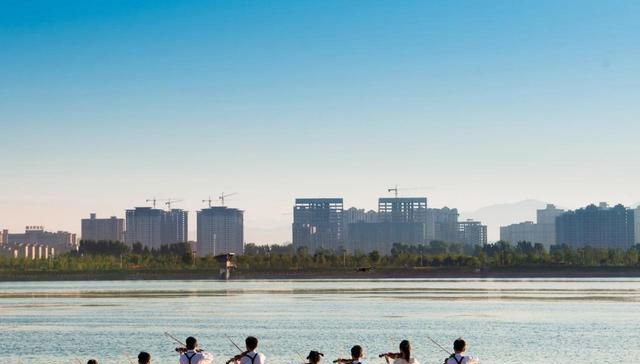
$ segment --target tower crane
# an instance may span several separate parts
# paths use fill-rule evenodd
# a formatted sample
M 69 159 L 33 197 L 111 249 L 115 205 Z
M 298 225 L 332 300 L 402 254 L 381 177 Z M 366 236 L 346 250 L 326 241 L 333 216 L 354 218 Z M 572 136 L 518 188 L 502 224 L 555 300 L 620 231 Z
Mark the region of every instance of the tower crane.
M 153 203 L 153 207 L 155 210 L 156 206 L 156 201 L 157 201 L 156 197 L 154 197 L 150 199 L 146 199 L 146 202 L 151 202 Z
M 430 187 L 423 187 L 405 188 L 399 188 L 397 184 L 387 189 L 387 192 L 394 192 L 394 197 L 398 199 L 398 195 L 399 191 L 421 190 L 430 189 Z
M 181 199 L 172 199 L 170 198 L 166 200 L 165 204 L 170 211 L 171 209 L 171 205 L 174 203 L 184 201 Z
M 224 201 L 226 197 L 232 196 L 237 194 L 238 193 L 233 193 L 225 194 L 224 192 L 217 198 L 220 200 L 221 204 L 221 206 L 225 206 L 225 205 Z
M 398 186 L 397 183 L 394 187 L 390 188 L 387 189 L 388 192 L 392 192 L 393 191 L 396 199 L 397 197 L 398 199 Z
M 212 199 L 210 195 L 208 198 L 209 199 L 205 199 L 201 201 L 204 203 L 206 202 L 208 203 L 208 207 L 211 208 L 212 206 L 211 204 L 213 200 Z

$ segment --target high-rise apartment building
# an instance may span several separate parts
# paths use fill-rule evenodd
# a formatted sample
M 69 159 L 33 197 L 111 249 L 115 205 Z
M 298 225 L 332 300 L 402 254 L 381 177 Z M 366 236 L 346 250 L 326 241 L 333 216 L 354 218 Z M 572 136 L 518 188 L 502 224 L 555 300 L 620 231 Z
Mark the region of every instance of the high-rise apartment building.
M 293 222 L 292 227 L 293 245 L 296 249 L 300 247 L 307 247 L 312 253 L 320 248 L 331 249 L 337 249 L 344 246 L 343 235 L 343 198 L 300 198 L 295 200 L 295 204 L 293 208 Z
M 629 249 L 635 242 L 635 211 L 620 205 L 610 207 L 604 202 L 598 206 L 592 205 L 572 211 L 565 212 L 556 218 L 556 244 L 565 244 L 575 248 L 579 248 L 589 246 L 595 248 Z
M 120 241 L 124 242 L 124 220 L 113 216 L 109 218 L 97 218 L 95 213 L 91 213 L 89 219 L 81 219 L 81 239 L 93 241 Z
M 511 243 L 515 245 L 519 242 L 524 241 L 534 243 L 544 243 L 541 239 L 540 226 L 532 221 L 526 221 L 524 222 L 500 227 L 500 240 L 506 241 Z
M 343 224 L 342 222 L 343 234 L 344 240 L 347 240 L 349 235 L 349 225 L 357 223 L 373 223 L 378 222 L 378 215 L 376 211 L 371 210 L 367 211 L 364 209 L 360 209 L 353 207 L 343 211 Z
M 556 218 L 566 211 L 559 209 L 553 204 L 547 204 L 546 208 L 537 210 L 537 218 L 538 242 L 544 244 L 547 248 L 556 244 Z
M 173 209 L 169 211 L 147 207 L 137 207 L 126 211 L 126 220 L 125 243 L 130 244 L 138 242 L 150 249 L 158 249 L 163 245 L 168 245 L 188 241 L 188 212 L 180 209 Z
M 548 204 L 545 208 L 537 210 L 537 224 L 530 221 L 521 223 L 500 227 L 500 239 L 515 244 L 518 242 L 525 241 L 533 243 L 541 243 L 547 248 L 556 243 L 556 218 L 562 214 L 564 210 L 556 208 L 553 204 Z
M 639 244 L 640 246 L 640 206 L 638 206 L 634 211 L 634 232 L 635 244 Z
M 394 198 L 379 198 L 378 205 L 378 213 L 379 221 L 383 222 L 406 223 L 426 223 L 427 207 L 427 198 L 423 197 L 396 197 Z
M 168 211 L 164 211 L 163 228 L 163 244 L 168 244 L 188 242 L 188 212 L 181 209 L 172 209 Z
M 221 206 L 207 208 L 197 212 L 197 252 L 200 256 L 225 254 L 232 253 L 239 255 L 244 254 L 243 217 L 243 211 L 237 209 Z
M 456 208 L 451 209 L 446 207 L 440 209 L 434 208 L 428 208 L 426 214 L 426 241 L 429 242 L 435 240 L 454 242 L 458 241 L 458 220 L 459 214 Z
M 458 223 L 458 227 L 459 241 L 466 245 L 472 246 L 481 245 L 487 245 L 487 226 L 482 224 L 481 222 L 469 219 Z
M 351 251 L 369 252 L 374 250 L 387 255 L 395 243 L 414 245 L 426 243 L 427 199 L 423 197 L 395 197 L 393 198 L 379 198 L 376 222 L 359 221 L 348 225 L 347 248 Z

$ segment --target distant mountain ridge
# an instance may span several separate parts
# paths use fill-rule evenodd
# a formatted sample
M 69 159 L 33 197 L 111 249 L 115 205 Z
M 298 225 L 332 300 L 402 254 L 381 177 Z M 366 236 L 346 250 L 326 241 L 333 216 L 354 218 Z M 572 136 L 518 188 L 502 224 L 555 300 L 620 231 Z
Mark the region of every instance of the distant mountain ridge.
M 498 241 L 500 237 L 500 227 L 526 221 L 536 221 L 536 210 L 545 208 L 548 203 L 538 200 L 532 199 L 528 199 L 516 202 L 499 204 L 484 207 L 474 211 L 466 212 L 461 212 L 460 220 L 469 219 L 478 220 L 487 225 L 488 235 L 488 242 Z

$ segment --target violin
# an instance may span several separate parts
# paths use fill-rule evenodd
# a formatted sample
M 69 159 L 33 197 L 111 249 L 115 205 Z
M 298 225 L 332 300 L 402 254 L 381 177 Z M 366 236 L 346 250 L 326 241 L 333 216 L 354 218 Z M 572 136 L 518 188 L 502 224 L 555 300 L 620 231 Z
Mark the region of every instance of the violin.
M 177 352 L 181 354 L 182 354 L 190 350 L 185 347 L 176 347 L 175 350 Z M 193 351 L 197 352 L 199 352 L 198 353 L 203 351 L 204 350 L 198 348 Z
M 354 360 L 350 358 L 348 359 L 343 358 L 339 358 L 335 360 L 334 359 L 333 363 L 347 364 L 351 364 L 353 361 Z
M 387 353 L 379 354 L 379 358 L 386 357 L 392 359 L 402 358 L 403 356 L 403 354 L 401 353 L 393 353 L 389 352 Z
M 231 363 L 239 360 L 243 357 L 247 355 L 250 351 L 248 350 L 232 357 L 227 361 L 226 360 L 226 364 L 230 364 Z

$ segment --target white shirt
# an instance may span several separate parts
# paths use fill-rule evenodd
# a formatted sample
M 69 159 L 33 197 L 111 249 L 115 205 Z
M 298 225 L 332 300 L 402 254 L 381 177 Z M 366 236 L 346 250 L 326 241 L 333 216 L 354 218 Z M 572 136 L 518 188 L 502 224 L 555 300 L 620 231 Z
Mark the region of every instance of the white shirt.
M 213 364 L 213 354 L 206 352 L 195 352 L 192 349 L 180 355 L 179 364 Z M 191 361 L 188 359 L 191 358 Z
M 456 353 L 455 356 L 457 360 L 460 360 L 462 357 L 462 361 L 459 362 L 462 364 L 478 364 L 480 360 L 476 357 L 470 356 L 465 356 Z M 445 364 L 457 364 L 458 362 L 454 359 L 450 357 L 445 360 Z
M 408 362 L 403 358 L 398 358 L 394 359 L 393 364 L 420 364 L 415 358 L 411 357 L 409 361 Z
M 266 364 L 266 358 L 264 354 L 260 353 L 259 353 L 254 350 L 250 352 L 243 356 L 240 360 L 240 364 Z

